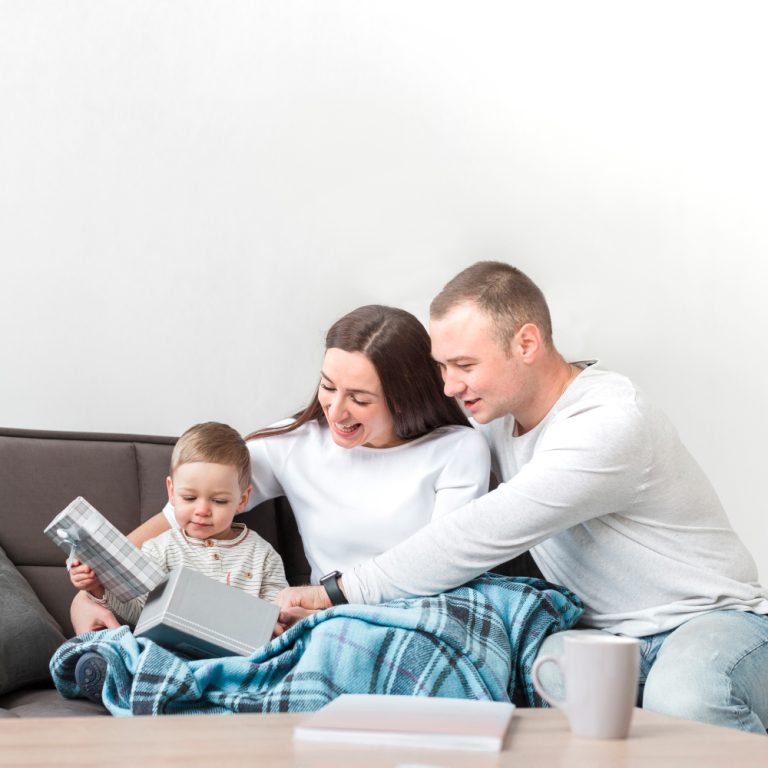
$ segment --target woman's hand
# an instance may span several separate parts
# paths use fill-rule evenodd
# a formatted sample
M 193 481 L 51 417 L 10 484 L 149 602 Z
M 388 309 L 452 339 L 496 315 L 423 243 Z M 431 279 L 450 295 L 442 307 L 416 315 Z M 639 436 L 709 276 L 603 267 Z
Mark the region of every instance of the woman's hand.
M 95 603 L 89 598 L 87 593 L 82 591 L 77 593 L 71 605 L 70 614 L 72 624 L 76 634 L 108 628 L 120 628 L 120 623 L 108 608 Z

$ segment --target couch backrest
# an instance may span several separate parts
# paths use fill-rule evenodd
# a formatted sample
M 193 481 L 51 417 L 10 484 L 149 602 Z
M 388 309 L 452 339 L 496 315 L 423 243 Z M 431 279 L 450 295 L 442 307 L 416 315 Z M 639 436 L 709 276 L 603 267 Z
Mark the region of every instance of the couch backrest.
M 64 553 L 43 534 L 43 530 L 53 517 L 77 496 L 83 496 L 125 534 L 161 510 L 166 500 L 165 479 L 175 438 L 98 433 L 37 431 L 0 428 L 0 544 L 68 636 L 72 633 L 68 608 L 75 593 L 66 574 Z M 283 557 L 289 584 L 309 583 L 309 570 L 292 513 L 284 499 L 262 505 L 239 518 L 269 541 Z

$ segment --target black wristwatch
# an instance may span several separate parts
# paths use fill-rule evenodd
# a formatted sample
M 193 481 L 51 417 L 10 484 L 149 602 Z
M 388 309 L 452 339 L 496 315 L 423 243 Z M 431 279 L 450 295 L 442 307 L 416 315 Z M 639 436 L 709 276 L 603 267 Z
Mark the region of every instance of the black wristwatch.
M 321 577 L 319 581 L 324 588 L 333 606 L 343 605 L 349 603 L 339 586 L 337 580 L 343 575 L 337 569 Z

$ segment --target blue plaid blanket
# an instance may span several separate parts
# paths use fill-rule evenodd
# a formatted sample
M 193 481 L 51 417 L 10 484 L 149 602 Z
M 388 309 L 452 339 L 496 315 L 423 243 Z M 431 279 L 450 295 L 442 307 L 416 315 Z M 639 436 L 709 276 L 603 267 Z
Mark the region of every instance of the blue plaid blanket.
M 531 684 L 530 669 L 545 635 L 572 627 L 582 614 L 581 600 L 567 589 L 536 579 L 488 575 L 439 596 L 395 600 L 378 606 L 344 605 L 313 614 L 249 656 L 189 661 L 143 638 L 135 638 L 127 627 L 83 634 L 64 643 L 51 658 L 50 669 L 60 694 L 71 699 L 81 695 L 73 675 L 76 662 L 83 653 L 95 650 L 109 662 L 102 701 L 112 714 L 117 716 L 171 713 L 279 712 L 316 710 L 342 693 L 377 693 L 510 701 L 523 706 L 545 706 Z

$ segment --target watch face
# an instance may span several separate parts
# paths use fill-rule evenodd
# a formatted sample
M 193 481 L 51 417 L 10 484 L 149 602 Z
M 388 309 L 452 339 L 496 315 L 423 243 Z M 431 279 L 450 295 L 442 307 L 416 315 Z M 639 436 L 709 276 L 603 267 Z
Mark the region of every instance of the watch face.
M 326 574 L 320 578 L 320 583 L 324 583 L 329 580 L 333 579 L 337 579 L 342 574 L 338 571 L 333 571 Z
M 320 583 L 325 590 L 333 606 L 348 603 L 338 584 L 337 580 L 342 574 L 338 571 L 334 571 L 320 578 Z

